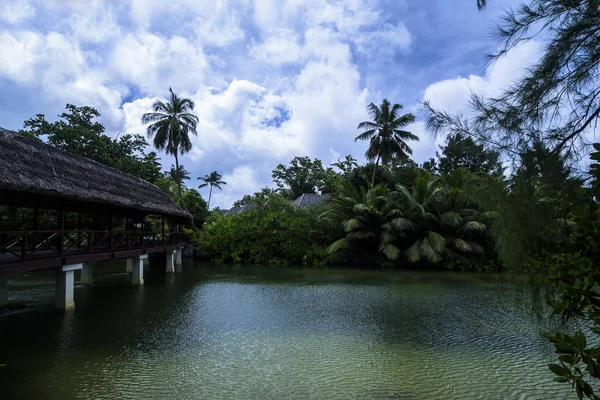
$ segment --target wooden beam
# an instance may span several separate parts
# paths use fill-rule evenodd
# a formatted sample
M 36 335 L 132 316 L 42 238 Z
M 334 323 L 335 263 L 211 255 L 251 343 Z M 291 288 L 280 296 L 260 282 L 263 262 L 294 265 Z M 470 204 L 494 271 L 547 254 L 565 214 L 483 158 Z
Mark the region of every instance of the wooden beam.
M 60 232 L 58 238 L 59 236 L 59 242 L 57 248 L 61 256 L 63 255 L 64 240 L 65 218 L 65 212 L 63 207 L 62 206 L 58 212 L 58 229 Z

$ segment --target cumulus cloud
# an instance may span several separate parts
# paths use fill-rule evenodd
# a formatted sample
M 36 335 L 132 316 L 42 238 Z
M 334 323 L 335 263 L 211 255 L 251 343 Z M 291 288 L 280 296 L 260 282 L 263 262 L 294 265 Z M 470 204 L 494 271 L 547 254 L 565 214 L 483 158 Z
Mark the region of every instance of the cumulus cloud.
M 488 67 L 484 76 L 471 75 L 467 78 L 459 77 L 436 82 L 428 86 L 425 90 L 423 99 L 429 102 L 434 108 L 446 111 L 452 114 L 469 112 L 468 104 L 471 93 L 475 93 L 487 96 L 498 96 L 525 74 L 526 68 L 539 59 L 541 52 L 541 43 L 534 41 L 529 41 L 521 44 L 496 62 Z M 413 146 L 415 161 L 422 162 L 428 160 L 445 140 L 441 137 L 433 138 L 427 134 L 423 122 L 418 122 L 409 127 L 412 132 L 418 135 L 422 139 L 419 143 Z
M 11 108 L 0 108 L 0 126 L 17 118 L 25 119 L 37 113 L 58 114 L 66 103 L 95 106 L 101 113 L 109 135 L 115 136 L 120 133 L 146 133 L 139 120 L 156 99 L 166 97 L 170 86 L 180 95 L 194 99 L 199 120 L 198 136 L 193 138 L 194 149 L 181 159 L 194 178 L 218 170 L 229 184 L 216 194 L 211 205 L 229 207 L 233 201 L 271 183 L 270 171 L 279 163 L 287 163 L 294 156 L 318 157 L 328 162 L 351 153 L 361 161 L 367 143 L 354 143 L 357 122 L 367 119 L 365 107 L 369 101 L 379 102 L 391 92 L 400 91 L 406 82 L 397 80 L 373 87 L 369 82 L 383 82 L 368 74 L 386 74 L 372 66 L 382 57 L 391 62 L 414 62 L 409 56 L 419 37 L 410 22 L 393 9 L 405 2 L 385 2 L 381 0 L 185 0 L 168 2 L 153 0 L 71 2 L 14 0 L 0 2 L 0 84 L 11 90 L 0 91 L 0 104 L 10 104 Z M 510 61 L 499 63 L 483 77 L 472 76 L 440 82 L 427 88 L 424 96 L 441 105 L 456 105 L 466 95 L 465 88 L 477 86 L 485 91 L 507 82 L 520 56 Z M 413 126 L 423 141 L 413 145 L 416 159 L 430 157 L 421 122 Z M 409 102 L 399 98 L 391 100 L 415 104 L 420 95 L 415 94 Z M 162 154 L 164 168 L 172 164 L 171 157 Z
M 193 44 L 183 37 L 175 36 L 168 39 L 152 33 L 142 31 L 135 34 L 129 34 L 119 40 L 112 55 L 111 65 L 115 72 L 125 83 L 135 86 L 144 93 L 155 95 L 165 91 L 169 85 L 176 90 L 197 87 L 204 82 L 205 73 L 208 63 L 201 47 Z
M 35 9 L 28 0 L 16 0 L 14 1 L 5 1 L 0 4 L 0 20 L 2 20 L 9 24 L 16 24 L 32 17 L 35 15 Z
M 425 89 L 424 99 L 429 101 L 434 108 L 442 109 L 452 113 L 466 109 L 470 93 L 476 93 L 491 96 L 498 95 L 525 74 L 526 68 L 539 59 L 542 47 L 540 42 L 533 41 L 523 43 L 512 50 L 506 55 L 488 67 L 485 76 L 471 75 L 467 78 L 459 77 L 434 83 Z

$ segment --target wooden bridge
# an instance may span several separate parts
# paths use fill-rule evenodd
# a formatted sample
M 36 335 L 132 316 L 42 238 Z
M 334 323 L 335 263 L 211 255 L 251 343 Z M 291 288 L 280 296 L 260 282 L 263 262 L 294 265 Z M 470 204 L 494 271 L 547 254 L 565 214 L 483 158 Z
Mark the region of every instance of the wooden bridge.
M 36 140 L 0 128 L 0 306 L 8 302 L 7 274 L 54 268 L 57 272 L 56 308 L 69 309 L 74 307 L 73 295 L 74 271 L 81 270 L 80 283 L 93 283 L 93 262 L 112 259 L 126 259 L 128 268 L 132 273 L 132 284 L 143 284 L 144 265 L 150 254 L 166 254 L 166 272 L 174 272 L 177 264 L 181 265 L 181 246 L 184 241 L 183 225 L 189 222 L 191 216 L 179 207 L 160 189 L 150 183 L 91 160 L 60 150 Z

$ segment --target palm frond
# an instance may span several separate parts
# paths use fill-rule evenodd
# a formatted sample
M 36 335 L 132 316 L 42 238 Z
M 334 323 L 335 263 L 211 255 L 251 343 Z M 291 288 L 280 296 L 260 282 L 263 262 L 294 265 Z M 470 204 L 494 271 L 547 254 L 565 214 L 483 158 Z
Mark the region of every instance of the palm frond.
M 379 249 L 389 260 L 397 260 L 400 254 L 400 250 L 394 245 L 390 243 L 382 243 L 382 244 Z

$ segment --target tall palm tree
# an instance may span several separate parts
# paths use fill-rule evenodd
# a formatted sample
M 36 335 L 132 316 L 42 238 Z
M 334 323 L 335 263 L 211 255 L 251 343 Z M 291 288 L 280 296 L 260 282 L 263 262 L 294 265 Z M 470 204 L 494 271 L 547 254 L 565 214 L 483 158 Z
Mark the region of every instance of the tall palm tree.
M 190 180 L 190 172 L 185 169 L 183 165 L 180 165 L 178 168 L 172 165 L 170 170 L 164 174 L 167 175 L 169 179 L 173 180 L 175 182 L 182 182 L 185 180 Z
M 212 171 L 209 175 L 204 175 L 206 176 L 197 178 L 205 182 L 198 187 L 202 188 L 210 185 L 209 197 L 208 202 L 208 208 L 210 208 L 210 204 L 212 193 L 213 186 L 222 191 L 221 185 L 226 185 L 227 183 L 221 180 L 223 176 L 216 171 Z
M 370 144 L 365 156 L 370 161 L 375 161 L 372 177 L 371 185 L 375 186 L 375 176 L 380 160 L 383 165 L 388 165 L 394 158 L 405 158 L 412 154 L 412 150 L 406 143 L 407 140 L 412 140 L 419 141 L 418 137 L 410 132 L 400 129 L 415 121 L 415 116 L 409 113 L 400 116 L 399 112 L 403 107 L 399 104 L 392 105 L 387 99 L 384 99 L 380 107 L 371 102 L 367 107 L 368 111 L 372 121 L 365 121 L 360 123 L 357 128 L 365 131 L 356 137 L 354 141 L 363 140 L 370 140 Z
M 147 128 L 147 134 L 149 138 L 153 138 L 153 143 L 156 148 L 160 150 L 164 150 L 175 157 L 175 169 L 179 171 L 179 165 L 178 154 L 182 155 L 190 151 L 192 147 L 192 143 L 190 139 L 190 134 L 197 135 L 197 131 L 198 117 L 192 113 L 195 107 L 194 103 L 191 99 L 178 97 L 169 87 L 170 95 L 169 100 L 165 102 L 157 99 L 152 106 L 153 112 L 143 114 L 141 120 L 142 124 L 150 124 Z M 183 196 L 181 179 L 176 180 L 179 196 L 182 206 L 187 210 Z

